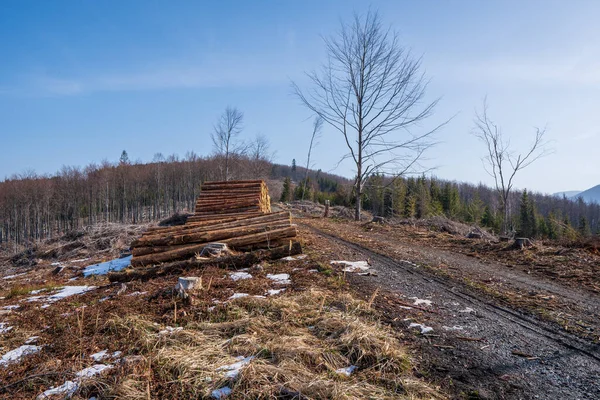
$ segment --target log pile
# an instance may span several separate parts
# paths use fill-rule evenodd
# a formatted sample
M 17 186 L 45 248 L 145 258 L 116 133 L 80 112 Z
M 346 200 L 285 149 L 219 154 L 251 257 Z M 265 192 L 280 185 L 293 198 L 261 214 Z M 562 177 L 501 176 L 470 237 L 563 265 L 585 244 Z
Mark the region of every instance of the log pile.
M 187 220 L 194 223 L 195 222 L 231 217 L 263 214 L 271 211 L 268 189 L 264 181 L 260 180 L 253 181 L 206 182 L 202 185 L 200 195 L 196 203 L 195 214 Z
M 208 182 L 202 185 L 201 192 L 197 202 L 195 215 L 189 218 L 185 225 L 166 227 L 151 227 L 138 239 L 132 243 L 132 266 L 145 266 L 188 259 L 201 254 L 210 244 L 219 243 L 225 244 L 230 249 L 243 251 L 261 249 L 268 249 L 288 243 L 297 235 L 296 225 L 292 225 L 290 212 L 281 212 L 271 213 L 268 189 L 263 181 L 231 181 L 229 182 Z

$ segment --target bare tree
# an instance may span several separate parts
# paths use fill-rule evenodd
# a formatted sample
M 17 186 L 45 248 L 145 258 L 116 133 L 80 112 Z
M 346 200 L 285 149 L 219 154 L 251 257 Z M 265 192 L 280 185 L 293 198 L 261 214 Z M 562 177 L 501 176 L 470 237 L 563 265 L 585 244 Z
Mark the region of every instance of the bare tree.
M 313 128 L 309 147 L 308 151 L 306 167 L 304 182 L 304 187 L 302 193 L 302 199 L 303 201 L 307 189 L 308 177 L 309 172 L 311 155 L 313 147 L 317 145 L 316 139 L 318 140 L 322 129 L 323 123 L 323 118 L 320 116 L 318 114 L 313 123 Z
M 427 83 L 420 72 L 421 60 L 413 58 L 408 50 L 400 44 L 398 34 L 390 29 L 384 29 L 378 13 L 369 11 L 365 17 L 355 14 L 352 23 L 342 25 L 338 35 L 325 41 L 328 54 L 328 62 L 324 64 L 321 71 L 307 74 L 313 86 L 309 91 L 304 92 L 293 82 L 294 90 L 304 105 L 321 117 L 327 123 L 343 135 L 348 152 L 340 161 L 351 158 L 356 168 L 355 189 L 356 198 L 355 209 L 355 219 L 360 219 L 362 194 L 364 185 L 370 175 L 377 172 L 399 176 L 404 173 L 414 172 L 423 153 L 432 144 L 429 138 L 441 125 L 431 131 L 413 132 L 414 126 L 432 114 L 437 101 L 426 102 L 424 98 Z
M 487 100 L 484 99 L 482 112 L 476 112 L 473 134 L 485 144 L 487 152 L 486 156 L 482 159 L 486 172 L 494 178 L 496 192 L 498 193 L 502 218 L 502 233 L 508 233 L 510 210 L 509 197 L 514 184 L 514 179 L 517 172 L 529 166 L 535 161 L 549 153 L 544 138 L 546 129 L 535 128 L 534 140 L 524 152 L 517 152 L 510 148 L 510 140 L 505 139 L 500 127 L 489 118 Z
M 224 157 L 224 180 L 229 180 L 229 163 L 232 154 L 236 154 L 242 152 L 243 148 L 243 144 L 236 141 L 242 129 L 243 117 L 243 113 L 236 108 L 228 106 L 219 119 L 211 136 L 215 149 L 216 153 Z
M 267 176 L 271 168 L 271 164 L 275 155 L 270 149 L 270 143 L 268 138 L 262 134 L 257 134 L 253 141 L 248 146 L 247 150 L 250 163 L 250 169 L 254 178 Z

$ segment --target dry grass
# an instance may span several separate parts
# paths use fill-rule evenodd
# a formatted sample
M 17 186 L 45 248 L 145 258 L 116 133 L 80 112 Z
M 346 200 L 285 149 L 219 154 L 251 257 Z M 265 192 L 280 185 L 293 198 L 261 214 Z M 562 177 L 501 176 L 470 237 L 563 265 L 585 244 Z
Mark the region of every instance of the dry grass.
M 158 335 L 159 327 L 152 323 L 136 317 L 116 317 L 107 322 L 105 329 L 113 335 L 128 338 L 130 345 L 146 357 L 147 361 L 134 370 L 127 372 L 111 385 L 104 386 L 103 395 L 127 399 L 148 399 L 148 390 L 162 398 L 181 399 L 206 397 L 215 389 L 229 385 L 233 390 L 230 399 L 260 399 L 283 398 L 324 399 L 404 398 L 408 399 L 441 398 L 437 392 L 423 383 L 412 379 L 409 370 L 410 363 L 396 334 L 377 322 L 376 316 L 364 302 L 356 301 L 346 294 L 336 294 L 321 290 L 310 290 L 299 294 L 266 299 L 242 298 L 218 308 L 206 316 L 206 321 L 189 323 L 184 330 L 167 335 Z M 238 357 L 255 357 L 242 371 L 236 380 L 227 379 L 218 367 L 235 363 Z M 335 370 L 355 364 L 359 369 L 348 378 Z M 322 300 L 326 298 L 323 309 L 319 312 Z

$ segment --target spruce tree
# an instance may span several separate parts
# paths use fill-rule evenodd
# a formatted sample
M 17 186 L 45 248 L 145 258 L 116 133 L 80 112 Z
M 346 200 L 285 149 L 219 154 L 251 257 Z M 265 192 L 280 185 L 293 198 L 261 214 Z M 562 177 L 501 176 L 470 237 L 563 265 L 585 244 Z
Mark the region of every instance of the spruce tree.
M 291 181 L 289 177 L 286 177 L 283 184 L 283 188 L 282 193 L 280 199 L 281 202 L 287 202 L 291 200 Z

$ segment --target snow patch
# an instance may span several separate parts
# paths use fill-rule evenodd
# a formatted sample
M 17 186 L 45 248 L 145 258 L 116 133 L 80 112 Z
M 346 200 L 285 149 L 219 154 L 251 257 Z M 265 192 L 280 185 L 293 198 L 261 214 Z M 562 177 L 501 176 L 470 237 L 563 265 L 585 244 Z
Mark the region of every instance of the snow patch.
M 177 327 L 175 328 L 168 326 L 163 330 L 159 331 L 158 335 L 164 335 L 171 334 L 175 332 L 178 332 L 183 330 L 183 327 Z
M 95 353 L 89 356 L 95 361 L 100 361 L 108 357 L 108 351 L 106 350 L 102 350 L 102 351 Z
M 248 357 L 236 357 L 239 361 L 235 363 L 217 368 L 217 371 L 226 371 L 225 377 L 232 379 L 236 379 L 239 375 L 240 372 L 243 367 L 249 364 L 252 359 L 254 359 L 254 356 L 250 356 Z
M 19 347 L 10 351 L 3 355 L 0 361 L 0 366 L 5 366 L 11 363 L 17 362 L 23 357 L 27 355 L 34 354 L 41 350 L 41 346 L 31 345 L 23 345 Z
M 230 395 L 232 393 L 232 389 L 230 387 L 226 386 L 225 387 L 211 391 L 211 397 L 218 400 L 219 399 L 223 399 Z
M 466 307 L 464 310 L 460 310 L 457 312 L 462 313 L 474 313 L 475 311 L 475 310 L 469 307 Z
M 461 326 L 457 326 L 455 325 L 451 327 L 446 326 L 442 326 L 443 329 L 447 331 L 453 331 L 462 330 L 465 328 Z
M 423 334 L 428 333 L 433 331 L 433 329 L 434 328 L 423 325 L 424 324 L 411 323 L 408 328 L 410 329 L 413 328 L 418 328 L 421 330 L 421 334 Z
M 287 285 L 291 283 L 290 277 L 289 274 L 283 273 L 281 274 L 267 274 L 267 278 L 274 281 L 277 284 L 283 285 Z
M 20 305 L 10 305 L 2 307 L 3 309 L 8 310 L 12 310 L 20 308 Z
M 235 273 L 230 273 L 230 278 L 234 281 L 242 280 L 247 279 L 251 279 L 253 276 L 250 274 L 246 272 L 233 272 Z
M 0 334 L 3 334 L 8 332 L 12 330 L 13 328 L 13 327 L 8 325 L 7 323 L 1 322 L 0 323 Z
M 342 270 L 345 272 L 364 272 L 370 269 L 370 267 L 367 261 L 330 261 L 331 264 L 339 264 L 346 265 L 346 267 Z
M 240 298 L 246 297 L 249 296 L 247 293 L 234 293 L 233 295 L 229 297 L 229 300 L 234 300 Z
M 73 260 L 70 261 L 70 263 L 78 263 L 90 260 L 90 257 L 86 258 Z
M 147 294 L 147 291 L 142 291 L 144 292 L 138 291 L 134 291 L 136 292 L 133 292 L 129 294 L 126 295 L 129 296 L 138 296 L 142 295 Z
M 5 276 L 1 279 L 3 279 L 7 280 L 16 278 L 27 274 L 26 271 L 25 273 L 21 273 L 12 275 Z
M 285 288 L 280 288 L 282 289 L 269 289 L 266 294 L 266 295 L 271 296 L 279 294 L 286 290 Z
M 83 270 L 84 277 L 92 275 L 105 275 L 109 272 L 114 271 L 120 271 L 124 269 L 129 266 L 132 258 L 132 255 L 127 257 L 121 258 L 101 263 L 88 266 Z
M 433 301 L 425 299 L 420 299 L 416 297 L 409 298 L 414 300 L 414 305 L 419 305 L 423 304 L 427 306 L 431 306 Z
M 302 255 L 294 256 L 288 256 L 281 259 L 281 260 L 288 261 L 292 261 L 305 259 L 308 256 L 305 254 L 300 254 Z
M 113 365 L 95 364 L 76 373 L 77 380 L 73 381 L 68 381 L 57 387 L 53 387 L 38 395 L 37 399 L 39 400 L 48 398 L 54 395 L 61 395 L 65 398 L 70 398 L 77 390 L 83 380 L 100 374 L 106 370 L 113 368 Z
M 30 336 L 25 342 L 25 344 L 30 344 L 37 343 L 37 342 L 40 337 L 38 336 Z
M 350 366 L 343 368 L 337 369 L 335 372 L 339 374 L 344 375 L 348 377 L 357 369 L 357 367 L 353 365 L 350 365 Z

